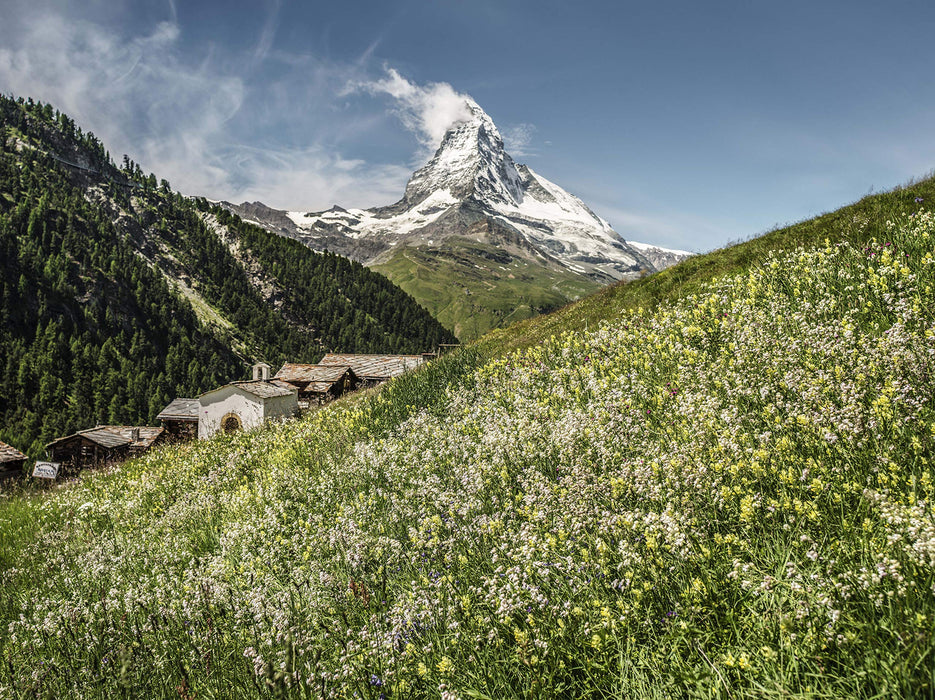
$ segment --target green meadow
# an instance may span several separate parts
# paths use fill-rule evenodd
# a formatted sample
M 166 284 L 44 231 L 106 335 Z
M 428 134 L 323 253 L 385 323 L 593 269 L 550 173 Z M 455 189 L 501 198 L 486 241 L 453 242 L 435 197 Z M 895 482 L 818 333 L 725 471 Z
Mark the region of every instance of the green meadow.
M 0 697 L 111 698 L 741 698 L 931 697 L 935 692 L 935 473 L 935 214 L 935 183 L 924 181 L 680 265 L 645 280 L 606 289 L 576 304 L 498 331 L 376 391 L 352 396 L 287 424 L 172 448 L 50 488 L 30 483 L 4 493 L 0 505 Z
M 556 309 L 598 290 L 601 285 L 569 271 L 550 268 L 510 254 L 490 244 L 457 237 L 448 240 L 438 249 L 406 246 L 394 252 L 388 260 L 372 267 L 415 298 L 462 341 L 473 341 L 495 328 L 507 327 L 518 321 L 525 320 Z

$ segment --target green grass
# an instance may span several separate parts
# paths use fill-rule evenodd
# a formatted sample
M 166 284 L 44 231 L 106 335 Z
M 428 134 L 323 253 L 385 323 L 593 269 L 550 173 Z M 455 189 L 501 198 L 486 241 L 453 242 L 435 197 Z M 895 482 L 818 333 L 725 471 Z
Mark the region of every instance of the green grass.
M 258 431 L 163 450 L 60 488 L 11 494 L 0 507 L 0 697 L 369 698 L 707 697 L 767 698 L 930 697 L 935 691 L 935 511 L 935 381 L 935 215 L 917 212 L 933 183 L 854 204 L 855 209 L 690 261 L 690 266 L 603 292 L 555 314 L 500 331 L 376 390 L 346 398 L 296 421 Z
M 599 289 L 600 285 L 573 273 L 550 269 L 504 252 L 490 245 L 453 237 L 436 250 L 425 247 L 405 247 L 397 250 L 387 262 L 372 266 L 372 269 L 385 275 L 413 297 L 463 342 L 477 339 L 493 328 L 505 327 L 515 322 L 553 310 Z

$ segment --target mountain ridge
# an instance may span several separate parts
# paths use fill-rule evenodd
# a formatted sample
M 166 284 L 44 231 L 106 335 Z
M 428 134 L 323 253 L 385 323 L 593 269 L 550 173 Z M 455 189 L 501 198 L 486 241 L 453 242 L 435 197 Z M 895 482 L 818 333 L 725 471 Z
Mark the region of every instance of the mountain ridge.
M 595 214 L 580 200 L 524 165 L 517 165 L 506 151 L 500 134 L 491 118 L 474 101 L 468 101 L 472 118 L 455 124 L 448 129 L 433 157 L 410 177 L 402 198 L 393 204 L 364 210 L 335 207 L 323 212 L 286 212 L 310 246 L 323 234 L 342 234 L 356 240 L 367 239 L 386 253 L 393 245 L 443 240 L 461 225 L 468 226 L 483 218 L 493 219 L 503 226 L 514 229 L 535 247 L 556 257 L 568 268 L 602 282 L 639 276 L 642 272 L 655 271 L 651 264 L 625 242 L 606 221 Z M 368 258 L 366 250 L 357 256 L 364 263 L 374 262 L 374 255 Z M 457 212 L 460 222 L 450 225 Z
M 516 163 L 505 149 L 502 138 L 492 119 L 472 99 L 465 102 L 471 117 L 450 126 L 431 159 L 412 174 L 400 199 L 393 204 L 367 209 L 345 208 L 337 205 L 320 212 L 278 211 L 260 202 L 222 205 L 271 231 L 294 238 L 317 250 L 330 250 L 359 261 L 389 276 L 463 337 L 473 317 L 481 315 L 480 333 L 504 322 L 523 304 L 524 295 L 544 292 L 534 273 L 526 285 L 516 283 L 515 271 L 488 269 L 487 282 L 497 299 L 487 299 L 484 293 L 465 282 L 485 266 L 474 259 L 465 265 L 445 266 L 446 280 L 427 280 L 428 270 L 419 279 L 434 287 L 447 283 L 451 289 L 444 302 L 431 302 L 429 292 L 406 266 L 404 248 L 417 248 L 425 259 L 436 254 L 447 259 L 464 238 L 495 247 L 505 237 L 524 244 L 513 248 L 510 259 L 520 267 L 542 269 L 567 281 L 577 279 L 585 294 L 613 281 L 636 279 L 688 256 L 684 251 L 669 251 L 643 245 L 630 245 L 605 221 L 574 196 L 525 165 Z M 535 312 L 554 309 L 580 296 L 559 293 Z M 519 294 L 513 309 L 502 291 L 510 286 Z M 461 306 L 460 295 L 474 296 L 470 307 L 456 313 L 451 309 Z M 546 288 L 555 291 L 555 284 L 549 281 Z

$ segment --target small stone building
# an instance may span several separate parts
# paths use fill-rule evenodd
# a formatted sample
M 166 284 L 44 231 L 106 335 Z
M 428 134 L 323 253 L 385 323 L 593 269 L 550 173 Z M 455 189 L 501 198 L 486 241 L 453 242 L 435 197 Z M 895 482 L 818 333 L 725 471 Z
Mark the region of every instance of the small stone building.
M 27 456 L 15 448 L 1 441 L 0 442 L 0 480 L 22 474 L 23 466 Z
M 328 366 L 350 366 L 364 388 L 376 385 L 403 374 L 422 365 L 425 361 L 422 355 L 347 354 L 329 353 L 320 360 L 319 365 Z
M 297 389 L 300 406 L 307 407 L 313 403 L 325 403 L 357 388 L 359 381 L 350 366 L 342 365 L 331 366 L 293 363 L 285 363 L 273 379 L 287 383 Z
M 198 432 L 198 423 L 200 408 L 199 399 L 176 398 L 165 407 L 158 417 L 170 440 L 180 441 L 197 438 Z
M 51 461 L 61 463 L 63 472 L 123 461 L 128 458 L 140 455 L 166 438 L 164 428 L 125 426 L 96 426 L 56 440 L 47 445 L 46 450 Z
M 203 394 L 198 398 L 199 406 L 198 439 L 208 439 L 219 431 L 228 432 L 253 429 L 272 419 L 293 417 L 298 412 L 298 392 L 296 388 L 284 382 L 255 380 L 233 382 Z

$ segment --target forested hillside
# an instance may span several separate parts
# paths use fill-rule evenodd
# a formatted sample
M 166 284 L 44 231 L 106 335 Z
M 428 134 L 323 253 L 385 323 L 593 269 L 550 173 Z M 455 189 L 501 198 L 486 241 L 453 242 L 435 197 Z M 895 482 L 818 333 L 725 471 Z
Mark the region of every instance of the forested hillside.
M 425 311 L 381 276 L 338 256 L 318 254 L 247 224 L 203 200 L 185 198 L 125 157 L 118 169 L 100 141 L 48 105 L 0 96 L 0 439 L 35 454 L 50 439 L 96 423 L 147 424 L 173 396 L 192 395 L 245 374 L 247 365 L 260 359 L 275 365 L 285 360 L 313 362 L 326 350 L 353 352 L 419 352 L 455 339 Z
M 298 241 L 273 234 L 240 218 L 219 206 L 211 206 L 209 211 L 235 234 L 241 246 L 250 252 L 279 282 L 289 303 L 287 318 L 317 328 L 329 347 L 353 348 L 361 352 L 417 353 L 424 349 L 433 349 L 438 343 L 455 342 L 455 337 L 443 327 L 422 307 L 381 274 L 374 274 L 361 264 L 332 253 L 308 254 L 308 248 Z M 206 211 L 206 203 L 202 199 L 199 206 Z

